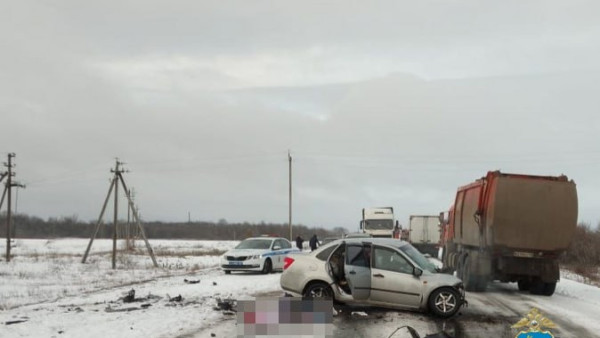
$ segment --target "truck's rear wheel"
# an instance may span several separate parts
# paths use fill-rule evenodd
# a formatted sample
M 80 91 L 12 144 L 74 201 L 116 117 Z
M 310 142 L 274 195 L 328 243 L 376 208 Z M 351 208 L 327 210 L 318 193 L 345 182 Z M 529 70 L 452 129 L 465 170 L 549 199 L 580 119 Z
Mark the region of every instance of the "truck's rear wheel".
M 518 280 L 518 283 L 517 281 L 519 291 L 529 291 L 531 284 L 529 280 L 521 279 L 522 280 Z
M 530 288 L 529 290 L 531 294 L 538 295 L 545 295 L 545 291 L 546 285 L 548 283 L 544 283 L 541 279 L 537 278 L 531 282 Z
M 552 294 L 554 293 L 556 286 L 556 282 L 552 282 L 550 283 L 544 283 L 543 295 L 548 296 L 554 295 Z
M 462 279 L 464 284 L 467 291 L 481 292 L 485 291 L 487 284 L 487 279 L 483 276 L 472 274 L 472 267 L 473 263 L 468 255 L 464 260 L 463 269 L 463 277 Z
M 466 281 L 465 276 L 465 267 L 466 259 L 464 255 L 459 255 L 457 259 L 456 260 L 456 267 L 457 277 L 461 279 L 464 283 Z

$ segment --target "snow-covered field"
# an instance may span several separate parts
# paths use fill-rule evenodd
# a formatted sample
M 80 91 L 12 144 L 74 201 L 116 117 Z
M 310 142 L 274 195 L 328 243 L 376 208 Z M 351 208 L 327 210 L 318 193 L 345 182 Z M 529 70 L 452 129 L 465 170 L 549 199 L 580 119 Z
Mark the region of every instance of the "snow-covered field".
M 111 269 L 112 263 L 111 258 L 112 240 L 95 240 L 85 264 L 80 264 L 89 240 L 78 239 L 41 240 L 29 239 L 15 241 L 11 250 L 14 257 L 7 265 L 2 255 L 0 267 L 0 311 L 23 305 L 57 300 L 66 296 L 73 296 L 123 285 L 136 284 L 151 280 L 190 273 L 217 266 L 219 254 L 235 246 L 235 241 L 152 241 L 151 245 L 157 257 L 159 268 L 155 269 L 142 241 L 137 241 L 134 253 L 117 252 L 117 269 Z M 5 253 L 5 242 L 0 242 L 0 252 Z M 124 244 L 119 242 L 118 249 Z
M 16 240 L 12 262 L 0 261 L 0 337 L 212 337 L 235 337 L 235 317 L 213 309 L 219 298 L 248 299 L 257 296 L 282 296 L 279 284 L 280 273 L 266 275 L 238 273 L 226 275 L 218 268 L 219 254 L 238 243 L 233 241 L 189 241 L 167 240 L 151 241 L 159 266 L 154 268 L 140 241 L 134 254 L 119 252 L 116 270 L 111 269 L 111 240 L 96 240 L 86 264 L 80 263 L 88 241 L 83 239 L 60 239 L 56 240 Z M 493 285 L 487 293 L 466 295 L 471 305 L 449 322 L 442 322 L 426 314 L 398 311 L 368 312 L 364 317 L 361 313 L 342 313 L 334 318 L 334 337 L 388 337 L 398 326 L 411 325 L 423 335 L 454 325 L 457 337 L 515 337 L 515 332 L 509 327 L 532 307 L 538 307 L 561 327 L 554 331 L 556 337 L 600 337 L 600 321 L 596 319 L 600 310 L 600 289 L 581 283 L 580 276 L 563 271 L 563 277 L 553 297 L 533 296 L 516 291 L 516 286 L 503 284 Z M 136 301 L 129 303 L 123 301 L 123 297 L 134 288 Z M 398 332 L 394 337 L 408 337 L 407 333 Z M 169 301 L 181 294 L 181 301 Z M 0 253 L 5 251 L 4 243 L 0 243 Z

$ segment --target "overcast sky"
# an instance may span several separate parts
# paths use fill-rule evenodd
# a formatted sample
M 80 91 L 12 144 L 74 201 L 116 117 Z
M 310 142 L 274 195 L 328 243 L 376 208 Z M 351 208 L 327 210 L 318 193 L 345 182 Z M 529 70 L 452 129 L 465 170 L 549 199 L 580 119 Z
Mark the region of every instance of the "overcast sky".
M 457 188 L 485 175 L 488 170 L 545 175 L 566 174 L 578 184 L 579 220 L 596 225 L 600 219 L 600 38 L 599 1 L 194 1 L 3 1 L 0 7 L 0 158 L 5 161 L 8 152 L 16 152 L 17 180 L 28 186 L 18 191 L 17 211 L 45 218 L 76 215 L 83 220 L 96 220 L 106 195 L 116 156 L 126 164 L 128 185 L 135 189 L 136 201 L 145 220 L 181 221 L 194 220 L 241 222 L 288 222 L 288 149 L 293 157 L 293 222 L 313 226 L 357 228 L 363 206 L 393 206 L 402 225 L 411 214 L 437 214 L 451 205 Z

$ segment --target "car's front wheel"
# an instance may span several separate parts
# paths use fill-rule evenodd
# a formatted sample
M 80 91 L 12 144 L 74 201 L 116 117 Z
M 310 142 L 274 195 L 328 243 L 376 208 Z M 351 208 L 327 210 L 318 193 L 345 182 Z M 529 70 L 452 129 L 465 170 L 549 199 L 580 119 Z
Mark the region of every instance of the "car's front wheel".
M 262 271 L 263 274 L 268 274 L 272 272 L 272 261 L 268 258 L 267 258 L 264 263 Z
M 445 318 L 453 316 L 459 309 L 461 305 L 460 295 L 458 291 L 454 289 L 449 287 L 445 287 L 436 290 L 431 293 L 428 303 L 430 311 L 435 315 L 441 317 Z
M 303 296 L 307 298 L 318 298 L 333 299 L 333 291 L 329 285 L 325 283 L 321 282 L 316 282 L 308 286 L 305 290 Z

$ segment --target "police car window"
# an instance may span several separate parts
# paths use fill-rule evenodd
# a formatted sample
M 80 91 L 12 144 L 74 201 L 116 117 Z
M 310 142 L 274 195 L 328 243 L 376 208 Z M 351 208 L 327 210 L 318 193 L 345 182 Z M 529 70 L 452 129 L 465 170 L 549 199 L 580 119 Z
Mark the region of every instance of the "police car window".
M 273 240 L 265 239 L 246 239 L 239 243 L 235 248 L 238 249 L 269 249 L 271 245 L 272 241 Z
M 279 247 L 279 249 L 280 249 L 284 248 L 283 243 L 283 241 L 278 239 L 274 241 L 273 249 L 275 249 L 275 247 Z
M 368 253 L 367 255 L 363 246 L 349 245 L 347 248 L 346 263 L 349 265 L 358 266 L 369 267 Z
M 281 240 L 280 239 L 281 243 L 282 248 L 288 249 L 286 248 L 291 248 L 291 243 L 289 241 L 285 240 Z
M 373 264 L 374 268 L 390 271 L 398 272 L 403 273 L 412 274 L 413 270 L 412 266 L 401 254 L 394 250 L 378 247 L 374 247 L 374 257 Z

